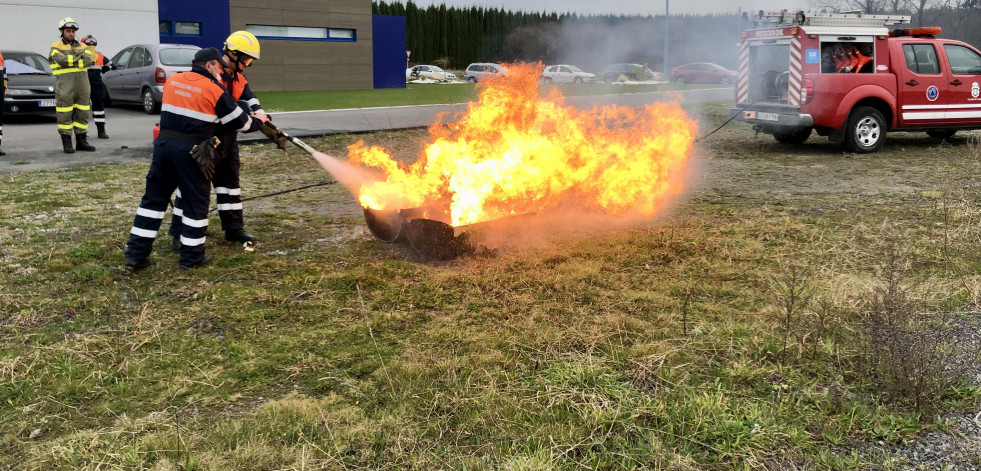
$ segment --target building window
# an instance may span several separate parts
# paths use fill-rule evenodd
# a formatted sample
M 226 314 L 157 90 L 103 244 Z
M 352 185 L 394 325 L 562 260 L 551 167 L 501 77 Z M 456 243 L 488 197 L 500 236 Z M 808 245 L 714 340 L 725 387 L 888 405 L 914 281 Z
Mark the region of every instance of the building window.
M 356 41 L 356 31 L 352 29 L 308 27 L 279 25 L 254 25 L 250 24 L 246 26 L 246 31 L 250 32 L 258 38 L 265 39 L 324 41 L 333 41 L 352 42 Z
M 169 21 L 159 21 L 159 32 L 160 34 L 169 35 L 171 34 L 171 22 Z
M 176 21 L 175 24 L 175 35 L 182 35 L 201 36 L 201 22 L 186 22 Z
M 355 30 L 351 29 L 346 29 L 330 28 L 328 31 L 328 36 L 333 39 L 338 40 L 348 40 L 352 41 L 355 40 Z

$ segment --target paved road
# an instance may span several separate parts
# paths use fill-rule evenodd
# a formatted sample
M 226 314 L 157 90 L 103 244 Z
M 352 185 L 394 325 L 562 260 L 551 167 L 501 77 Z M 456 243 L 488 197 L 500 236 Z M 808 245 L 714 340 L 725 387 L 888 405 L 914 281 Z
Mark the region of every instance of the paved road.
M 2 148 L 8 155 L 0 157 L 0 174 L 27 170 L 98 164 L 104 163 L 149 161 L 152 153 L 152 130 L 160 115 L 147 115 L 138 107 L 114 107 L 107 110 L 109 140 L 95 139 L 94 125 L 89 141 L 97 148 L 96 152 L 64 154 L 53 116 L 5 115 Z M 452 116 L 466 109 L 466 104 L 452 105 L 431 105 L 278 113 L 274 114 L 274 122 L 292 135 L 299 137 L 320 136 L 339 133 L 426 127 L 434 122 L 440 113 Z M 591 108 L 595 105 L 613 104 L 636 107 L 655 102 L 681 99 L 688 103 L 694 103 L 732 100 L 733 93 L 730 87 L 680 92 L 668 92 L 577 97 L 568 98 L 567 103 L 580 108 Z M 240 136 L 240 143 L 266 139 L 260 132 Z

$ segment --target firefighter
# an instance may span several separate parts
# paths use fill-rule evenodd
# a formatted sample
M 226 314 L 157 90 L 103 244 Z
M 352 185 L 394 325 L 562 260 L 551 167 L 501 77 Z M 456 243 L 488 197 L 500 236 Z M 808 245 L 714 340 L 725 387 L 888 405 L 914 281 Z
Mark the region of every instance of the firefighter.
M 172 194 L 178 188 L 183 196 L 183 222 L 181 235 L 180 267 L 185 269 L 197 267 L 210 261 L 211 257 L 205 254 L 205 242 L 208 223 L 209 183 L 213 169 L 216 126 L 223 125 L 240 132 L 251 132 L 259 129 L 268 118 L 261 115 L 250 116 L 237 105 L 221 84 L 220 79 L 224 63 L 220 52 L 214 48 L 200 49 L 195 55 L 190 72 L 174 74 L 164 85 L 160 122 L 160 133 L 154 141 L 154 151 L 150 169 L 146 178 L 146 190 L 136 214 L 125 252 L 125 265 L 136 272 L 148 266 L 153 243 Z
M 66 17 L 58 23 L 62 37 L 51 45 L 49 60 L 52 71 L 56 78 L 55 88 L 58 131 L 61 136 L 64 152 L 69 154 L 74 153 L 76 149 L 82 151 L 94 151 L 97 149 L 88 143 L 86 136 L 89 118 L 91 89 L 86 71 L 94 62 L 95 56 L 89 48 L 74 38 L 79 26 L 71 17 Z M 76 139 L 76 147 L 73 149 L 71 140 L 73 129 Z
M 226 241 L 239 243 L 254 242 L 256 238 L 244 230 L 243 212 L 240 183 L 240 154 L 235 130 L 225 126 L 219 129 L 220 146 L 217 150 L 220 156 L 212 183 L 215 190 L 219 217 Z M 237 31 L 228 36 L 224 44 L 224 58 L 229 65 L 223 70 L 222 79 L 223 84 L 234 99 L 240 103 L 244 102 L 251 112 L 267 118 L 257 98 L 251 90 L 243 71 L 260 58 L 260 47 L 257 38 L 251 33 L 244 31 Z M 172 245 L 173 250 L 180 251 L 181 230 L 182 193 L 178 191 L 174 203 L 174 210 L 169 234 L 173 236 Z
M 105 105 L 106 88 L 102 79 L 102 74 L 108 72 L 111 68 L 112 61 L 103 54 L 96 50 L 98 43 L 97 39 L 91 35 L 87 35 L 81 42 L 88 46 L 95 56 L 94 64 L 88 68 L 88 75 L 91 91 L 92 120 L 96 125 L 99 139 L 109 139 L 106 130 Z
M 8 81 L 2 53 L 0 53 L 0 76 L 2 76 L 2 80 L 0 80 L 0 101 L 1 103 L 5 95 Z M 3 130 L 3 106 L 0 102 L 0 144 L 2 144 Z M 7 155 L 0 148 L 0 156 Z

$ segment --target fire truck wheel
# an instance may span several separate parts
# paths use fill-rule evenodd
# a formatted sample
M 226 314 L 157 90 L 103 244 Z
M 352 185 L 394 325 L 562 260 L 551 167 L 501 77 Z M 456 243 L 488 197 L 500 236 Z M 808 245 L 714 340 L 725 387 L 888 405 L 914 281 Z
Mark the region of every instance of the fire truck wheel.
M 954 130 L 943 130 L 941 131 L 926 131 L 927 135 L 933 138 L 938 139 L 946 139 L 951 137 L 958 131 Z
M 810 136 L 812 132 L 812 127 L 802 127 L 800 128 L 795 128 L 788 132 L 776 132 L 772 135 L 776 141 L 783 144 L 791 144 L 796 145 L 804 143 Z
M 878 151 L 885 140 L 887 127 L 885 119 L 881 112 L 871 107 L 858 107 L 852 111 L 846 125 L 846 133 L 845 146 L 847 150 L 857 153 L 873 153 Z

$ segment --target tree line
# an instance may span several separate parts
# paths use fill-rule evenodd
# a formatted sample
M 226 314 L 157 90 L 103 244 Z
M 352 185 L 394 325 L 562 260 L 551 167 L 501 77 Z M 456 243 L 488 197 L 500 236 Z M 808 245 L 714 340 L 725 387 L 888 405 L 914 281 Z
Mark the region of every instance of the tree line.
M 741 30 L 751 27 L 755 12 L 701 15 L 647 15 L 578 15 L 574 13 L 515 11 L 477 6 L 466 8 L 448 7 L 444 4 L 420 7 L 410 0 L 405 3 L 374 0 L 372 4 L 373 14 L 405 16 L 406 20 L 406 44 L 412 64 L 433 64 L 452 69 L 461 69 L 473 62 L 509 62 L 522 61 L 575 64 L 588 71 L 597 72 L 609 64 L 623 62 L 647 64 L 656 71 L 691 62 L 714 62 L 735 69 Z M 913 17 L 911 26 L 942 26 L 944 38 L 959 39 L 975 45 L 981 44 L 981 0 L 841 0 L 814 6 L 825 11 L 855 9 L 876 14 L 905 14 Z M 665 49 L 665 28 L 668 32 Z

